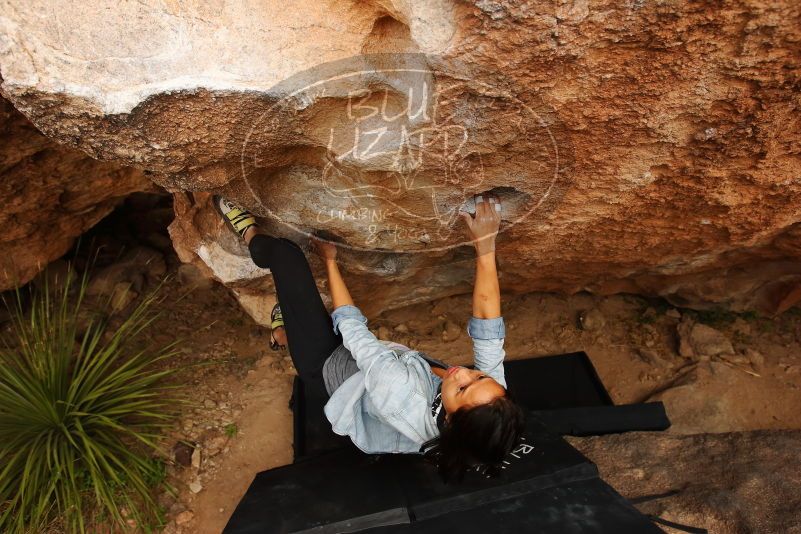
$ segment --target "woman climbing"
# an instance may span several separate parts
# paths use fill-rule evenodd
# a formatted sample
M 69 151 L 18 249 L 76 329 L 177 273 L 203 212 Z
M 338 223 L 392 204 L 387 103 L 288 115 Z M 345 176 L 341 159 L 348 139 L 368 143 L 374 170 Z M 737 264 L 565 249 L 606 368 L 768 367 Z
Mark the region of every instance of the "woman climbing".
M 473 340 L 475 368 L 451 367 L 402 345 L 377 339 L 367 328 L 367 320 L 353 302 L 336 262 L 336 246 L 313 238 L 314 247 L 325 263 L 334 310 L 329 317 L 303 252 L 294 242 L 260 233 L 253 214 L 217 196 L 214 203 L 231 227 L 245 239 L 255 265 L 272 271 L 290 354 L 303 385 L 307 406 L 319 406 L 315 412 L 309 411 L 305 417 L 325 419 L 326 432 L 346 436 L 365 453 L 424 453 L 435 461 L 444 480 L 460 480 L 468 470 L 479 469 L 491 474 L 497 471 L 522 434 L 524 415 L 507 394 L 503 363 L 504 323 L 500 313 L 500 296 L 495 257 L 495 240 L 500 224 L 500 202 L 495 196 L 477 197 L 475 216 L 462 212 L 477 253 L 472 315 L 466 330 Z

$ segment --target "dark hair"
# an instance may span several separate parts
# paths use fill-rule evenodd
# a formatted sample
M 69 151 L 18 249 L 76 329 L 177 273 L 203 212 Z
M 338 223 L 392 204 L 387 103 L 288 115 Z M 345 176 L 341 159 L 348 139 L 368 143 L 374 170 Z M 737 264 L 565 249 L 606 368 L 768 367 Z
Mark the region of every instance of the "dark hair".
M 462 482 L 465 474 L 470 470 L 478 470 L 489 476 L 494 476 L 499 473 L 504 460 L 517 444 L 524 430 L 525 418 L 523 411 L 507 394 L 488 403 L 470 408 L 462 408 L 450 414 L 439 437 L 424 444 L 422 448 L 427 459 L 436 464 L 440 474 L 445 482 Z

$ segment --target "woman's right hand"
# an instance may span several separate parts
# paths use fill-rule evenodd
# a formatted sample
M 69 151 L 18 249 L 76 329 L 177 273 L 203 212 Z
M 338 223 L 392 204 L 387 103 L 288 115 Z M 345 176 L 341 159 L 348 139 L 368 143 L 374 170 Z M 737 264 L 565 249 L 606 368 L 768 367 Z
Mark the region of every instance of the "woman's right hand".
M 460 212 L 460 216 L 464 219 L 467 225 L 470 236 L 476 248 L 478 255 L 482 255 L 495 250 L 495 239 L 498 233 L 501 221 L 500 200 L 496 195 L 476 195 L 476 204 L 475 217 L 466 212 Z

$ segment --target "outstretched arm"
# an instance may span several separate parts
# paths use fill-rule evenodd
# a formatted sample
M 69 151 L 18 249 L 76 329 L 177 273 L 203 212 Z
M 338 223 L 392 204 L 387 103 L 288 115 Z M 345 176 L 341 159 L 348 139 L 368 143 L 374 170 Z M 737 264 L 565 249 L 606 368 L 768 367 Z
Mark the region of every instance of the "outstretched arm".
M 500 203 L 496 197 L 490 196 L 484 198 L 476 196 L 476 213 L 475 218 L 465 212 L 460 215 L 465 219 L 472 240 L 475 246 L 477 255 L 476 264 L 476 273 L 473 296 L 473 316 L 480 319 L 498 318 L 501 314 L 500 301 L 500 294 L 495 255 L 495 238 L 498 232 L 501 218 L 499 209 Z
M 473 341 L 475 367 L 489 375 L 505 388 L 506 385 L 503 363 L 505 355 L 504 349 L 505 327 L 501 314 L 499 285 L 495 257 L 495 240 L 500 224 L 500 203 L 496 196 L 488 196 L 484 198 L 476 197 L 476 217 L 463 213 L 472 240 L 475 246 L 477 255 L 476 264 L 476 276 L 473 295 L 473 314 L 468 323 L 467 331 Z
M 354 305 L 353 301 L 350 295 L 344 280 L 338 268 L 336 260 L 336 248 L 334 244 L 316 239 L 314 239 L 313 243 L 318 253 L 325 263 L 329 285 L 329 290 L 331 294 L 333 307 L 336 308 L 343 305 Z
M 341 334 L 343 345 L 351 352 L 360 370 L 364 372 L 365 388 L 377 412 L 376 416 L 395 426 L 393 418 L 417 391 L 413 374 L 409 373 L 408 367 L 397 358 L 392 350 L 378 339 L 367 327 L 367 319 L 354 304 L 336 263 L 336 249 L 334 245 L 314 239 L 314 244 L 318 254 L 325 260 L 333 304 L 332 320 L 334 332 Z M 414 430 L 407 426 L 395 427 L 412 439 L 425 440 L 425 438 L 414 434 Z

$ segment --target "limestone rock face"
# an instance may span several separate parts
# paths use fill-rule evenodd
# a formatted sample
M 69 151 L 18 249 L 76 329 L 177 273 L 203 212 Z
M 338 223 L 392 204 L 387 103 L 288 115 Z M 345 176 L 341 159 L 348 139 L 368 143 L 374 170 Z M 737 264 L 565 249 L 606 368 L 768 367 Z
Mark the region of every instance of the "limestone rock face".
M 303 241 L 315 230 L 343 244 L 342 261 L 359 302 L 370 311 L 470 290 L 473 266 L 458 210 L 472 210 L 471 195 L 492 190 L 503 200 L 503 225 L 497 246 L 504 290 L 662 294 L 676 305 L 781 311 L 801 299 L 801 9 L 794 1 L 734 3 L 713 6 L 692 2 L 540 2 L 423 0 L 309 1 L 122 2 L 107 8 L 98 3 L 4 0 L 0 22 L 0 90 L 44 132 L 101 160 L 147 169 L 151 178 L 179 196 L 172 236 L 180 255 L 249 297 L 271 291 L 266 274 L 248 263 L 245 249 L 220 226 L 206 193 L 223 194 L 253 210 L 270 233 Z
M 73 243 L 75 239 L 109 213 L 118 201 L 132 192 L 152 188 L 152 183 L 139 171 L 114 164 L 95 160 L 80 151 L 60 146 L 40 133 L 28 120 L 5 100 L 0 97 L 0 196 L 2 203 L 0 214 L 0 290 L 6 290 L 28 281 L 51 261 L 63 255 Z
M 721 534 L 735 534 L 751 532 L 793 532 L 801 530 L 801 517 L 797 512 L 801 504 L 801 474 L 793 467 L 797 462 L 797 445 L 801 431 L 756 431 L 748 432 L 679 436 L 663 433 L 633 433 L 587 438 L 570 438 L 571 443 L 598 465 L 602 478 L 628 499 L 653 496 L 636 507 L 647 514 L 653 514 L 667 520 Z

